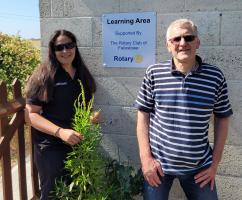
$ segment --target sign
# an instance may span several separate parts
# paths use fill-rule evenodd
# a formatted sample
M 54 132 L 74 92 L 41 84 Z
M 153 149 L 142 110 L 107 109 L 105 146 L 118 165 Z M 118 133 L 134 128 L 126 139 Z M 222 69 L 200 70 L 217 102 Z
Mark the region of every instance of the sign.
M 126 13 L 104 14 L 102 17 L 102 26 L 103 48 L 103 65 L 107 67 L 146 67 L 155 62 L 156 36 L 156 12 L 143 12 L 141 13 Z

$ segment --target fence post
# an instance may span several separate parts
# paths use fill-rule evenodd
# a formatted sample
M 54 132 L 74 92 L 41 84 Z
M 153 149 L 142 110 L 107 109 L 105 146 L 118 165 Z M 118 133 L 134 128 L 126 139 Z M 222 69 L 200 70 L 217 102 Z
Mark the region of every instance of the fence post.
M 29 127 L 30 146 L 30 156 L 31 170 L 32 188 L 32 192 L 34 195 L 33 199 L 36 199 L 39 195 L 40 192 L 39 187 L 38 172 L 36 167 L 34 163 L 34 153 L 33 144 L 32 131 L 32 127 Z
M 23 119 L 23 123 L 21 123 L 20 127 L 19 125 L 16 131 L 17 137 L 18 143 L 17 141 L 18 147 L 17 145 L 18 159 L 18 168 L 19 182 L 19 186 L 20 200 L 24 200 L 27 199 L 27 192 L 26 173 L 26 168 L 25 159 L 26 157 L 25 152 L 25 148 L 24 129 L 24 110 L 22 110 L 18 112 L 17 115 L 22 115 L 19 117 Z M 13 87 L 13 99 L 15 99 L 22 98 L 21 87 L 20 82 L 16 79 L 15 78 L 12 85 Z
M 3 152 L 1 161 L 2 163 L 2 169 L 3 187 L 3 198 L 8 200 L 12 200 L 13 199 L 12 190 L 12 179 L 11 168 L 10 149 L 10 145 L 7 145 Z M 7 93 L 6 84 L 2 81 L 0 81 L 0 104 L 6 104 L 7 102 Z M 4 117 L 0 119 L 0 137 L 3 136 L 4 136 L 4 129 L 5 131 L 8 127 L 8 118 L 6 117 Z

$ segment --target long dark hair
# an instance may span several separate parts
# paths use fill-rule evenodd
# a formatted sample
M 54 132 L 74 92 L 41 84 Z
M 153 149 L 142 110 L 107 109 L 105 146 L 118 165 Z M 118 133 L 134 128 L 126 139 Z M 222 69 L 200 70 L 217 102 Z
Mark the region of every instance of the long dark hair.
M 56 30 L 50 39 L 48 47 L 49 47 L 48 56 L 47 60 L 40 65 L 35 71 L 29 79 L 27 84 L 26 91 L 26 97 L 37 97 L 40 101 L 47 102 L 51 100 L 53 93 L 54 83 L 54 79 L 57 69 L 61 67 L 61 65 L 57 59 L 55 53 L 55 48 L 54 50 L 56 40 L 60 35 L 66 36 L 72 40 L 77 45 L 77 41 L 75 35 L 69 31 L 65 30 Z M 77 69 L 76 70 L 85 90 L 87 100 L 91 98 L 92 94 L 96 91 L 96 86 L 95 81 L 92 75 L 91 75 L 82 58 L 77 47 L 76 46 L 75 55 L 74 59 L 72 63 L 73 67 Z

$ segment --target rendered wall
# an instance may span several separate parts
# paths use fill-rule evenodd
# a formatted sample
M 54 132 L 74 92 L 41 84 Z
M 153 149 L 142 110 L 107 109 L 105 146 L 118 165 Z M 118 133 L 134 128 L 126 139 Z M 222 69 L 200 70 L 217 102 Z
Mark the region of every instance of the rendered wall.
M 136 112 L 132 107 L 144 75 L 145 69 L 105 68 L 102 65 L 102 41 L 101 16 L 105 13 L 134 12 L 157 11 L 157 61 L 170 58 L 164 45 L 166 28 L 170 22 L 178 18 L 190 18 L 198 25 L 201 43 L 198 53 L 205 61 L 219 66 L 224 72 L 228 82 L 230 96 L 234 114 L 231 120 L 231 124 L 229 134 L 224 153 L 223 159 L 218 170 L 217 183 L 219 195 L 219 199 L 226 200 L 235 200 L 242 199 L 242 128 L 240 127 L 242 116 L 242 0 L 126 0 L 40 0 L 42 52 L 46 55 L 46 48 L 50 35 L 54 30 L 62 28 L 67 29 L 75 33 L 78 38 L 79 42 L 78 46 L 84 59 L 93 75 L 94 75 L 98 85 L 98 89 L 95 97 L 96 107 L 102 109 L 104 141 L 104 147 L 115 159 L 119 153 L 122 160 L 128 160 L 134 165 L 139 166 L 139 160 L 135 129 L 136 129 Z M 179 185 L 176 181 L 171 192 L 171 199 L 186 199 Z M 214 140 L 210 134 L 211 142 Z

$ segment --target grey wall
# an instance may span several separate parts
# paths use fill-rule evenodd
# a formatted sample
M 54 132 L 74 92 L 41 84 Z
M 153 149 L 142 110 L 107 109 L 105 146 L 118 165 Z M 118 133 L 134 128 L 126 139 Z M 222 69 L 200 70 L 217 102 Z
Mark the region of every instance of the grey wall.
M 102 65 L 102 46 L 101 15 L 105 13 L 157 11 L 157 61 L 169 58 L 164 44 L 165 32 L 169 23 L 175 19 L 183 17 L 192 19 L 198 25 L 201 42 L 201 46 L 198 52 L 207 62 L 218 65 L 224 72 L 228 82 L 231 101 L 234 112 L 231 122 L 229 134 L 225 149 L 224 155 L 218 171 L 217 183 L 220 199 L 224 200 L 231 199 L 235 200 L 242 199 L 242 130 L 240 127 L 242 116 L 242 0 L 126 0 L 40 0 L 41 29 L 42 49 L 43 55 L 46 55 L 46 47 L 51 33 L 56 29 L 65 28 L 75 33 L 79 40 L 78 46 L 86 63 L 97 81 L 98 89 L 95 97 L 96 107 L 101 108 L 103 120 L 102 126 L 104 135 L 104 140 L 103 144 L 106 150 L 115 158 L 119 156 L 124 160 L 128 160 L 134 165 L 139 166 L 139 161 L 137 143 L 135 134 L 136 112 L 132 106 L 135 99 L 144 75 L 145 69 L 104 68 Z M 175 182 L 170 199 L 185 199 L 184 195 L 180 188 L 179 184 Z M 210 136 L 211 142 L 213 142 L 211 127 Z

